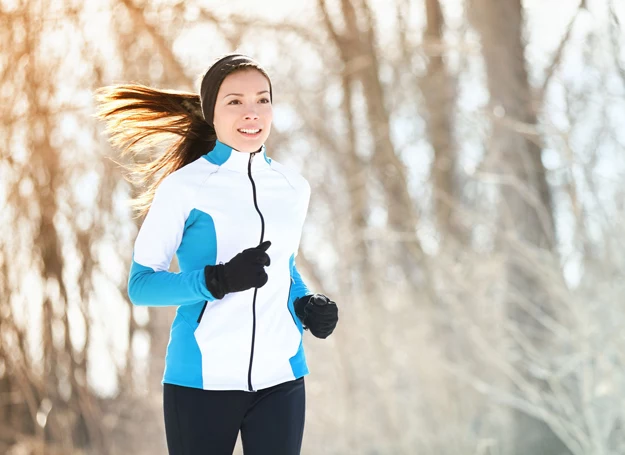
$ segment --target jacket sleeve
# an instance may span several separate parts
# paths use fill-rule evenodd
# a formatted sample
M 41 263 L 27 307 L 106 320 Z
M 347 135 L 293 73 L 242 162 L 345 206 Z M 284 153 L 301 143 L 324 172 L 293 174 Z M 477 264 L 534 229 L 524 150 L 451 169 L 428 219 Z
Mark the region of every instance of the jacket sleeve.
M 138 233 L 134 247 L 133 259 L 128 282 L 128 295 L 131 302 L 136 305 L 149 306 L 167 306 L 195 304 L 199 302 L 215 300 L 206 287 L 203 269 L 174 273 L 168 271 L 171 261 L 181 242 L 186 222 L 189 215 L 192 195 L 187 187 L 176 182 L 171 174 L 159 185 L 148 213 Z

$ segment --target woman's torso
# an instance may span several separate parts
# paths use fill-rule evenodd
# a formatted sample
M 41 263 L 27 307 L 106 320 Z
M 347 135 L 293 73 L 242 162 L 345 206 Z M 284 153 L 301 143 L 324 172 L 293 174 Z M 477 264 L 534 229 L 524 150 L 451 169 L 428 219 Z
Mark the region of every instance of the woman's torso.
M 300 377 L 307 373 L 301 339 L 301 327 L 293 313 L 290 293 L 293 266 L 309 201 L 310 190 L 307 182 L 298 174 L 267 158 L 264 151 L 253 155 L 233 151 L 223 144 L 218 143 L 213 151 L 170 176 L 178 181 L 183 190 L 180 197 L 192 198 L 182 238 L 176 253 L 181 272 L 201 269 L 206 265 L 225 263 L 242 250 L 256 246 L 264 239 L 273 242 L 268 251 L 272 263 L 266 269 L 269 278 L 267 284 L 255 293 L 255 289 L 228 294 L 223 299 L 180 306 L 174 320 L 167 352 L 164 382 L 213 390 L 257 390 Z

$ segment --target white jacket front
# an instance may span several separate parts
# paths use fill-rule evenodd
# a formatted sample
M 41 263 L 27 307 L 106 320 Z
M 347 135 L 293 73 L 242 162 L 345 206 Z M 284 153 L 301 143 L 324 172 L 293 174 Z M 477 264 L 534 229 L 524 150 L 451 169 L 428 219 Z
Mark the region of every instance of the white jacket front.
M 212 151 L 166 177 L 157 190 L 153 202 L 137 236 L 127 292 L 133 304 L 155 306 L 177 305 L 178 309 L 172 325 L 163 382 L 209 390 L 258 390 L 301 377 L 308 373 L 302 342 L 302 324 L 293 311 L 294 299 L 309 293 L 294 265 L 310 197 L 310 186 L 302 176 L 267 157 L 264 145 L 260 152 L 253 154 L 239 152 L 218 141 Z M 264 239 L 273 242 L 267 252 L 272 261 L 266 268 L 269 281 L 254 294 L 254 289 L 228 294 L 221 300 L 215 299 L 206 288 L 203 267 L 227 262 L 242 250 L 259 245 Z M 179 261 L 180 273 L 168 271 L 174 253 Z

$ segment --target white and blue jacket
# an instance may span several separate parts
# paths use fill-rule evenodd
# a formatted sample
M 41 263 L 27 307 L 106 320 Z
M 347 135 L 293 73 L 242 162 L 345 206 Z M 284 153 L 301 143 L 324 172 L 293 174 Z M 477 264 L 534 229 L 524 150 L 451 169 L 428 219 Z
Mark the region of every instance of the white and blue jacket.
M 267 157 L 265 147 L 255 154 L 239 152 L 218 141 L 212 151 L 169 175 L 160 184 L 136 239 L 127 293 L 133 305 L 178 306 L 167 349 L 163 382 L 208 390 L 259 390 L 309 374 L 302 343 L 303 328 L 293 309 L 294 299 L 309 293 L 296 268 L 295 262 L 310 196 L 310 186 L 302 176 Z M 222 300 L 215 299 L 205 286 L 204 266 L 225 263 L 244 249 L 259 245 L 265 239 L 273 242 L 268 251 L 272 263 L 266 269 L 268 281 L 255 295 L 255 289 L 227 294 Z M 180 273 L 168 271 L 174 253 L 178 260 Z

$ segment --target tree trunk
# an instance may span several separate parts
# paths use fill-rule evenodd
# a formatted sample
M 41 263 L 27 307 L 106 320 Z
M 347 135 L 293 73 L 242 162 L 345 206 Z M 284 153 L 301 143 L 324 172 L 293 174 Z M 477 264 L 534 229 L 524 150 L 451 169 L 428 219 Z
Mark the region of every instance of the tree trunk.
M 480 35 L 490 98 L 490 108 L 494 114 L 490 147 L 487 151 L 489 162 L 494 163 L 502 182 L 500 190 L 500 247 L 504 249 L 507 259 L 508 287 L 511 291 L 508 300 L 508 313 L 514 324 L 541 350 L 549 346 L 549 332 L 520 306 L 521 299 L 536 308 L 552 314 L 554 309 L 549 308 L 545 285 L 519 252 L 518 248 L 533 250 L 553 250 L 555 245 L 551 196 L 542 161 L 538 138 L 524 135 L 514 129 L 516 124 L 535 126 L 536 120 L 524 57 L 522 4 L 520 0 L 473 0 L 469 17 Z M 570 451 L 545 423 L 520 412 L 515 412 L 513 445 L 517 454 L 566 454 Z M 526 367 L 522 373 L 540 389 L 546 389 L 546 385 L 534 379 Z
M 425 102 L 426 131 L 433 150 L 434 156 L 431 171 L 433 182 L 434 204 L 439 232 L 444 240 L 451 236 L 465 243 L 459 223 L 458 215 L 454 215 L 454 209 L 457 202 L 456 178 L 454 170 L 457 159 L 456 147 L 453 130 L 454 101 L 457 93 L 454 79 L 448 70 L 443 56 L 444 52 L 443 42 L 444 20 L 439 0 L 425 0 L 427 22 L 424 37 L 424 51 L 428 57 L 427 72 L 419 82 L 422 95 Z

